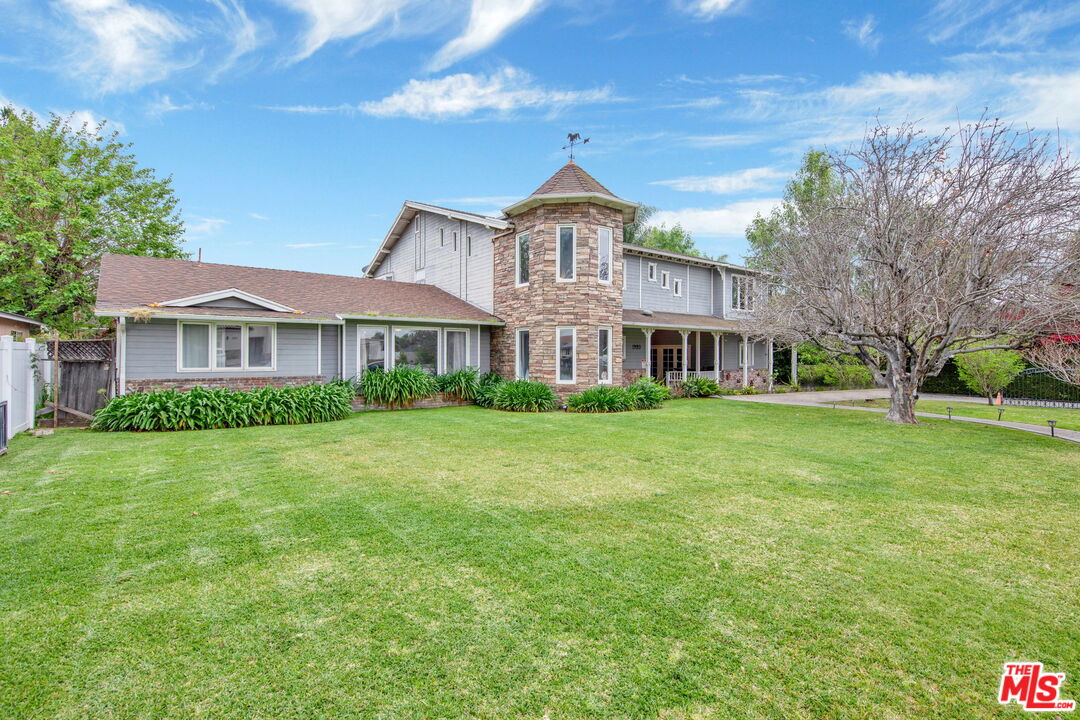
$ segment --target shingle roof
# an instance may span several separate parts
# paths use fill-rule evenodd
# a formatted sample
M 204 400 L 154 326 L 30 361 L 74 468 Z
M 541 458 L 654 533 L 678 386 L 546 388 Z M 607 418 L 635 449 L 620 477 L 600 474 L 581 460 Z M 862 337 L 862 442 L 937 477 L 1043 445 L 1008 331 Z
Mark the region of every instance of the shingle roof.
M 583 169 L 571 160 L 560 169 L 532 193 L 529 197 L 549 195 L 572 195 L 584 193 L 597 193 L 620 199 Z
M 744 326 L 737 321 L 728 320 L 709 315 L 702 315 L 665 312 L 653 312 L 647 316 L 642 310 L 623 309 L 623 325 L 661 327 L 671 327 L 684 329 L 721 330 L 739 331 Z
M 297 309 L 300 313 L 197 307 L 156 307 L 158 313 L 264 317 L 295 321 L 310 320 L 336 320 L 338 315 L 435 319 L 474 322 L 499 322 L 491 314 L 432 285 L 295 271 L 135 256 L 107 254 L 102 258 L 96 307 L 98 313 L 123 312 L 175 299 L 233 288 Z

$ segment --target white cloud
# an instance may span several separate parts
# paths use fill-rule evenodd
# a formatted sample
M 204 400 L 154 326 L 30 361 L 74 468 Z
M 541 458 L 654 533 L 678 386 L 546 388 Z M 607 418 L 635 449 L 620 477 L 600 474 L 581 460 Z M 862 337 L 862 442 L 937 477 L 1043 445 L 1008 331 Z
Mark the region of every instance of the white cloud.
M 684 0 L 680 5 L 680 9 L 694 15 L 706 20 L 711 20 L 727 12 L 734 10 L 739 4 L 739 0 Z
M 255 212 L 252 212 L 248 214 L 251 218 L 262 221 L 268 221 L 269 217 L 263 215 Z
M 979 46 L 1018 46 L 1026 48 L 1041 44 L 1052 32 L 1065 30 L 1080 21 L 1080 5 L 1071 0 L 1043 3 L 1041 7 L 1033 9 L 1012 0 L 939 0 L 926 17 L 929 39 L 936 43 L 957 39 Z
M 294 59 L 301 60 L 310 56 L 328 42 L 348 38 L 367 33 L 394 19 L 410 4 L 411 0 L 279 0 L 282 4 L 307 17 L 308 25 Z
M 876 31 L 876 19 L 872 14 L 868 14 L 861 20 L 845 20 L 842 24 L 844 33 L 862 47 L 872 52 L 876 52 L 882 39 L 881 34 Z
M 222 31 L 227 37 L 231 47 L 228 53 L 215 70 L 211 73 L 210 78 L 212 82 L 217 80 L 221 75 L 235 66 L 240 58 L 256 49 L 260 41 L 260 37 L 256 24 L 251 20 L 242 4 L 237 0 L 209 0 L 221 13 L 224 24 Z
M 229 221 L 222 219 L 193 216 L 190 221 L 185 221 L 185 230 L 187 235 L 201 237 L 216 234 Z
M 468 23 L 463 33 L 443 46 L 434 57 L 429 66 L 430 70 L 438 71 L 446 68 L 463 58 L 481 51 L 494 44 L 510 29 L 542 6 L 542 0 L 472 0 Z
M 734 194 L 767 188 L 774 185 L 776 181 L 788 177 L 788 175 L 772 167 L 762 167 L 758 168 L 750 168 L 726 174 L 711 176 L 688 176 L 667 180 L 655 181 L 649 184 L 664 186 L 680 191 L 693 192 L 704 192 L 716 194 Z
M 203 102 L 196 102 L 174 103 L 169 94 L 164 94 L 151 102 L 146 111 L 147 115 L 154 118 L 160 118 L 165 115 L 172 112 L 211 109 L 213 106 Z
M 725 134 L 698 136 L 688 136 L 683 139 L 684 143 L 693 147 L 704 148 L 729 147 L 742 146 L 749 145 L 761 142 L 767 138 L 761 135 L 733 133 L 734 134 Z
M 1010 80 L 1018 96 L 1016 104 L 1018 108 L 1017 119 L 1043 130 L 1052 130 L 1060 126 L 1074 137 L 1080 132 L 1080 71 L 1061 74 L 1025 75 L 1013 75 Z
M 286 247 L 294 249 L 307 249 L 332 246 L 337 243 L 331 242 L 307 242 L 305 243 L 290 243 L 285 245 Z
M 507 114 L 515 110 L 529 108 L 542 108 L 552 111 L 571 105 L 611 101 L 615 99 L 610 88 L 598 88 L 586 90 L 556 90 L 538 86 L 527 72 L 511 67 L 505 67 L 490 75 L 461 73 L 428 80 L 411 80 L 397 92 L 380 100 L 361 103 L 357 109 L 364 113 L 379 117 L 410 117 L 422 119 L 442 119 L 467 116 L 484 111 Z
M 101 92 L 129 90 L 160 80 L 185 63 L 175 58 L 173 51 L 176 44 L 191 36 L 190 30 L 164 12 L 123 0 L 59 0 L 56 7 L 68 14 L 80 31 L 71 35 L 72 47 L 68 67 L 71 72 L 94 83 Z
M 677 223 L 696 236 L 717 237 L 742 236 L 747 226 L 757 213 L 766 214 L 775 206 L 781 202 L 780 198 L 761 198 L 732 203 L 724 206 L 713 208 L 689 208 L 678 210 L 667 210 L 658 212 L 650 218 L 650 224 L 664 224 L 670 227 Z

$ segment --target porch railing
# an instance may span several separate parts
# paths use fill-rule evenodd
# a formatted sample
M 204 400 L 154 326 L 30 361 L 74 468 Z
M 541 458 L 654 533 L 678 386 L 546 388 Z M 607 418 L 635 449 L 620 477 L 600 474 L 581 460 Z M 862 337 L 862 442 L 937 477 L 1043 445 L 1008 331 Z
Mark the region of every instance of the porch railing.
M 671 386 L 682 382 L 687 378 L 703 377 L 710 378 L 716 378 L 715 372 L 711 370 L 690 370 L 685 372 L 681 371 L 668 371 L 665 376 L 666 385 Z

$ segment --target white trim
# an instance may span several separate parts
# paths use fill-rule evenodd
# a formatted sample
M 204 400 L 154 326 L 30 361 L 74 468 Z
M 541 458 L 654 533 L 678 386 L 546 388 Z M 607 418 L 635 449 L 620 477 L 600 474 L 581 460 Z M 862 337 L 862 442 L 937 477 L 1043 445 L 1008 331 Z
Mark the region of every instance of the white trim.
M 576 327 L 564 326 L 556 326 L 555 356 L 556 384 L 575 384 L 576 380 L 577 354 Z M 571 379 L 567 380 L 560 379 L 561 368 L 560 365 L 560 354 L 562 331 L 570 330 L 572 334 L 572 375 Z
M 648 261 L 647 281 L 653 283 L 657 282 L 657 274 L 658 266 L 656 262 Z
M 126 318 L 122 317 L 118 319 L 118 387 L 115 394 L 126 394 L 126 351 L 127 335 Z
M 614 229 L 604 226 L 597 227 L 597 272 L 597 279 L 600 284 L 613 284 L 615 266 L 614 249 Z M 603 231 L 607 231 L 608 273 L 608 277 L 606 280 L 600 277 L 600 271 L 603 249 Z
M 599 326 L 597 332 L 597 354 L 598 364 L 597 368 L 598 372 L 597 379 L 599 384 L 612 384 L 614 380 L 613 375 L 614 335 L 612 326 Z M 602 373 L 603 369 L 600 365 L 600 334 L 606 331 L 608 336 L 607 369 L 608 380 L 602 379 Z
M 383 352 L 384 356 L 383 360 L 384 364 L 383 369 L 386 370 L 392 369 L 393 362 L 390 351 L 390 327 L 385 325 L 372 325 L 356 324 L 356 370 L 354 377 L 361 377 L 367 363 L 361 363 L 361 346 L 360 329 L 374 329 L 383 331 L 383 341 L 384 345 Z
M 208 302 L 232 297 L 258 305 L 268 310 L 280 312 L 295 312 L 293 308 L 275 302 L 236 288 L 227 289 L 165 301 L 157 304 L 165 306 L 178 307 L 189 307 L 203 304 Z
M 520 281 L 521 275 L 521 238 L 525 237 L 527 243 L 531 244 L 531 232 L 528 231 L 516 234 L 514 247 L 515 257 L 515 270 L 514 268 L 515 287 L 524 287 L 528 286 L 532 275 L 523 282 Z M 528 261 L 531 256 L 531 246 L 526 254 L 526 271 L 530 270 Z
M 403 325 L 399 326 L 391 325 L 389 334 L 392 339 L 388 356 L 388 360 L 391 360 L 391 367 L 396 366 L 396 330 L 414 331 L 419 330 L 430 330 L 435 332 L 436 336 L 436 359 L 435 375 L 443 373 L 443 356 L 442 335 L 441 328 L 437 327 Z
M 524 376 L 521 372 L 521 359 L 520 355 L 521 345 L 521 334 L 525 333 L 529 334 L 529 352 L 531 361 L 531 328 L 517 328 L 515 331 L 515 379 L 528 379 L 528 365 L 527 363 Z
M 555 248 L 556 252 L 556 271 L 555 278 L 556 282 L 572 282 L 576 281 L 577 241 L 576 225 L 570 224 L 560 224 L 556 226 Z M 562 277 L 561 236 L 561 229 L 569 227 L 572 231 L 571 277 L 567 278 Z
M 661 273 L 661 289 L 669 289 L 671 284 L 670 281 L 670 271 L 664 269 Z
M 151 312 L 149 319 L 154 320 L 158 319 L 200 322 L 217 321 L 234 323 L 239 322 L 268 323 L 319 324 L 342 325 L 343 321 L 324 318 L 302 318 L 217 315 L 186 313 L 165 313 Z M 136 317 L 131 312 L 121 311 L 95 311 L 94 316 L 99 317 L 129 318 Z
M 178 320 L 176 330 L 177 373 L 218 372 L 226 373 L 247 372 L 276 372 L 278 355 L 277 340 L 277 327 L 273 321 L 250 322 L 228 321 L 207 322 L 200 318 L 192 320 Z M 183 325 L 203 325 L 208 327 L 209 337 L 209 367 L 187 368 L 182 366 L 182 329 Z M 217 326 L 239 326 L 241 330 L 241 364 L 237 367 L 218 367 L 217 362 Z M 249 366 L 248 361 L 249 326 L 262 326 L 269 327 L 271 332 L 271 366 Z
M 442 337 L 443 358 L 442 365 L 445 372 L 453 372 L 449 370 L 446 370 L 448 357 L 447 348 L 448 348 L 447 335 L 453 332 L 460 332 L 465 334 L 465 361 L 462 369 L 471 367 L 470 336 L 470 329 L 466 327 L 462 328 L 456 327 L 448 327 L 442 329 Z
M 631 243 L 623 243 L 623 253 L 645 257 L 655 257 L 674 260 L 684 264 L 697 265 L 708 267 L 727 268 L 739 272 L 750 274 L 764 274 L 759 271 L 731 263 L 678 253 L 661 249 L 648 247 Z
M 736 330 L 737 326 L 722 328 L 711 326 L 688 324 L 671 324 L 650 322 L 628 322 L 624 321 L 623 326 L 627 327 L 669 329 L 685 329 L 700 330 L 720 332 L 732 332 Z
M 343 321 L 348 320 L 365 321 L 389 323 L 407 323 L 412 322 L 437 323 L 451 325 L 474 324 L 478 325 L 499 326 L 506 325 L 501 321 L 468 320 L 457 318 L 441 318 L 433 317 L 417 318 L 401 316 L 382 316 L 355 314 L 338 314 L 337 317 Z

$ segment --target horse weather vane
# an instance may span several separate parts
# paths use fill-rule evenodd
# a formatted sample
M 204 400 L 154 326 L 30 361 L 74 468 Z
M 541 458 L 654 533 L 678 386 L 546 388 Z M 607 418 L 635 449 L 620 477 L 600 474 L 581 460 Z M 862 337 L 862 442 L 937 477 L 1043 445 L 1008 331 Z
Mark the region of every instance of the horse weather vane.
M 574 146 L 578 144 L 585 145 L 591 140 L 587 138 L 582 139 L 580 133 L 568 133 L 568 144 L 562 147 L 563 150 L 569 150 L 569 160 L 573 161 L 575 156 L 574 153 Z

